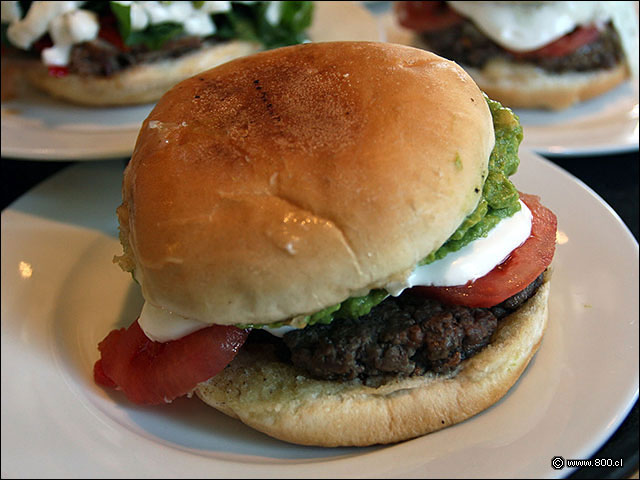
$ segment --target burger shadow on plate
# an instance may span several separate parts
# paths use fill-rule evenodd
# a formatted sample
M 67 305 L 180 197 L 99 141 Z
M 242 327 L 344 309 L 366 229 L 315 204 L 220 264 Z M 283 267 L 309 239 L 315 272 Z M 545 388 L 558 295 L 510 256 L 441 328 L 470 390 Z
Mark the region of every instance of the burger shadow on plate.
M 109 396 L 122 407 L 126 409 L 131 425 L 140 429 L 153 440 L 208 457 L 219 457 L 229 458 L 229 455 L 241 455 L 244 462 L 249 462 L 262 463 L 270 460 L 284 460 L 333 459 L 365 454 L 382 447 L 325 448 L 297 445 L 277 440 L 251 428 L 239 421 L 223 414 L 205 404 L 196 397 L 190 398 L 183 397 L 175 400 L 170 405 L 143 407 L 127 403 L 123 395 L 109 392 Z

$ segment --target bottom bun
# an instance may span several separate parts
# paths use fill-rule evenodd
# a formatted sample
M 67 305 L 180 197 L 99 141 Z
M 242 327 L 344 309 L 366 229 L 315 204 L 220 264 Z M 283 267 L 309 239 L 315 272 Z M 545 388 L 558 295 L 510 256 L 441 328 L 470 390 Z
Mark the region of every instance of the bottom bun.
M 492 99 L 512 108 L 528 108 L 558 110 L 565 109 L 575 104 L 598 96 L 612 89 L 630 77 L 629 69 L 623 62 L 610 69 L 584 72 L 552 73 L 533 65 L 509 62 L 502 59 L 496 59 L 489 62 L 481 69 L 460 63 L 461 67 L 472 77 L 482 91 Z M 388 42 L 410 45 L 437 53 L 421 37 L 410 30 L 393 24 L 385 26 Z M 388 17 L 389 21 L 394 17 Z
M 598 96 L 614 88 L 628 78 L 628 72 L 625 65 L 621 64 L 611 69 L 588 72 L 551 73 L 530 65 L 518 65 L 496 60 L 490 63 L 481 70 L 463 66 L 476 82 L 480 88 L 490 97 L 510 107 L 517 108 L 539 108 L 555 110 L 565 109 L 575 104 Z
M 309 378 L 301 370 L 277 360 L 273 352 L 260 345 L 250 345 L 243 349 L 224 371 L 196 388 L 196 394 L 206 403 L 255 429 L 282 440 L 298 444 L 332 447 L 337 446 L 364 446 L 397 442 L 423 435 L 460 422 L 484 410 L 498 401 L 518 379 L 539 347 L 548 321 L 549 274 L 535 295 L 518 310 L 501 321 L 489 345 L 473 357 L 462 362 L 455 373 L 447 375 L 428 375 L 394 380 L 377 387 L 368 387 L 357 381 L 345 382 L 322 381 Z
M 260 50 L 259 44 L 243 41 L 231 41 L 201 48 L 194 52 L 179 57 L 133 66 L 113 75 L 105 77 L 70 74 L 63 77 L 56 77 L 49 75 L 45 66 L 40 62 L 35 62 L 24 72 L 29 83 L 55 97 L 77 104 L 92 106 L 114 106 L 153 103 L 174 85 L 203 71 L 236 58 L 255 53 Z

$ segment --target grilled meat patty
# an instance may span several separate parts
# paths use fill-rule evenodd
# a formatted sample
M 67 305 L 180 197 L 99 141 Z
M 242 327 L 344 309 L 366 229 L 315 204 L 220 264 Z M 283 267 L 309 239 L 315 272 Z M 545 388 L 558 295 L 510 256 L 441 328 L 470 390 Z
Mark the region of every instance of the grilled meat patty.
M 435 53 L 465 66 L 481 69 L 490 61 L 497 58 L 503 59 L 509 62 L 520 62 L 535 65 L 549 72 L 561 73 L 568 72 L 581 72 L 613 68 L 623 60 L 623 52 L 618 34 L 611 23 L 607 24 L 597 39 L 577 49 L 570 54 L 558 57 L 521 57 L 501 47 L 479 30 L 472 22 L 466 20 L 459 24 L 445 29 L 420 34 L 423 42 Z
M 449 305 L 425 297 L 408 290 L 398 297 L 389 297 L 371 310 L 369 314 L 356 319 L 338 319 L 329 324 L 317 324 L 288 332 L 280 339 L 260 330 L 254 330 L 249 338 L 250 342 L 270 342 L 275 344 L 280 358 L 304 370 L 314 378 L 330 380 L 351 380 L 358 378 L 368 385 L 376 385 L 389 376 L 404 376 L 421 375 L 427 372 L 446 373 L 453 371 L 462 361 L 478 352 L 487 345 L 500 319 L 517 309 L 535 293 L 543 281 L 543 274 L 518 294 L 491 308 L 473 308 Z

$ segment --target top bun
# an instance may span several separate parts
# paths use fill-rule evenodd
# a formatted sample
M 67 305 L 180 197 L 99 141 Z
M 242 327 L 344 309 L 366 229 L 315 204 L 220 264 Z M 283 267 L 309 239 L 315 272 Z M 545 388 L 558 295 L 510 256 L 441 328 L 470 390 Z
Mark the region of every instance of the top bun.
M 124 269 L 133 270 L 147 302 L 187 317 L 215 324 L 269 323 L 323 309 L 407 275 L 421 259 L 444 243 L 479 202 L 494 141 L 492 118 L 485 98 L 471 78 L 456 64 L 425 51 L 407 46 L 364 42 L 308 43 L 265 52 L 229 62 L 178 84 L 163 97 L 142 125 L 133 156 L 124 174 L 123 203 L 118 211 L 125 254 L 119 260 Z

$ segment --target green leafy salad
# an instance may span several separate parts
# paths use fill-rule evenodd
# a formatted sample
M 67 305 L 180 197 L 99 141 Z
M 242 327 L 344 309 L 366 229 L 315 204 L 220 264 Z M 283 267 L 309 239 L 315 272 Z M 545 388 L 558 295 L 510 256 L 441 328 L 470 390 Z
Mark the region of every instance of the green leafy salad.
M 268 49 L 301 43 L 307 40 L 305 32 L 312 22 L 313 2 L 307 1 L 295 1 L 277 2 L 261 1 L 213 2 L 196 1 L 190 2 L 195 10 L 209 11 L 206 4 L 218 4 L 210 15 L 216 30 L 205 37 L 222 41 L 235 39 L 256 42 Z M 142 29 L 136 28 L 132 21 L 132 8 L 145 2 L 88 1 L 80 3 L 79 8 L 96 13 L 100 21 L 100 36 L 108 40 L 108 35 L 102 35 L 103 31 L 109 29 L 111 23 L 104 20 L 115 17 L 115 26 L 122 42 L 126 47 L 144 46 L 152 50 L 159 49 L 168 41 L 187 35 L 184 23 L 170 20 L 151 22 Z M 26 17 L 34 3 L 30 1 L 16 2 L 22 18 Z M 11 44 L 5 33 L 9 24 L 3 17 L 2 32 L 2 42 Z M 160 9 L 179 2 L 146 2 L 157 4 Z
M 305 31 L 312 22 L 313 2 L 303 1 L 271 2 L 258 1 L 256 2 L 230 2 L 230 10 L 212 14 L 213 21 L 216 26 L 216 32 L 211 36 L 224 40 L 238 39 L 260 43 L 266 48 L 273 48 L 300 43 L 306 40 Z M 184 33 L 184 26 L 179 23 L 168 22 L 151 25 L 141 31 L 136 31 L 131 28 L 131 6 L 120 2 L 109 2 L 111 10 L 118 20 L 118 27 L 124 43 L 128 46 L 143 44 L 151 49 L 158 49 L 166 42 Z M 202 8 L 205 2 L 197 1 L 192 3 L 196 9 Z M 270 9 L 277 9 L 274 22 L 270 14 Z M 103 2 L 87 2 L 91 3 L 105 3 Z

